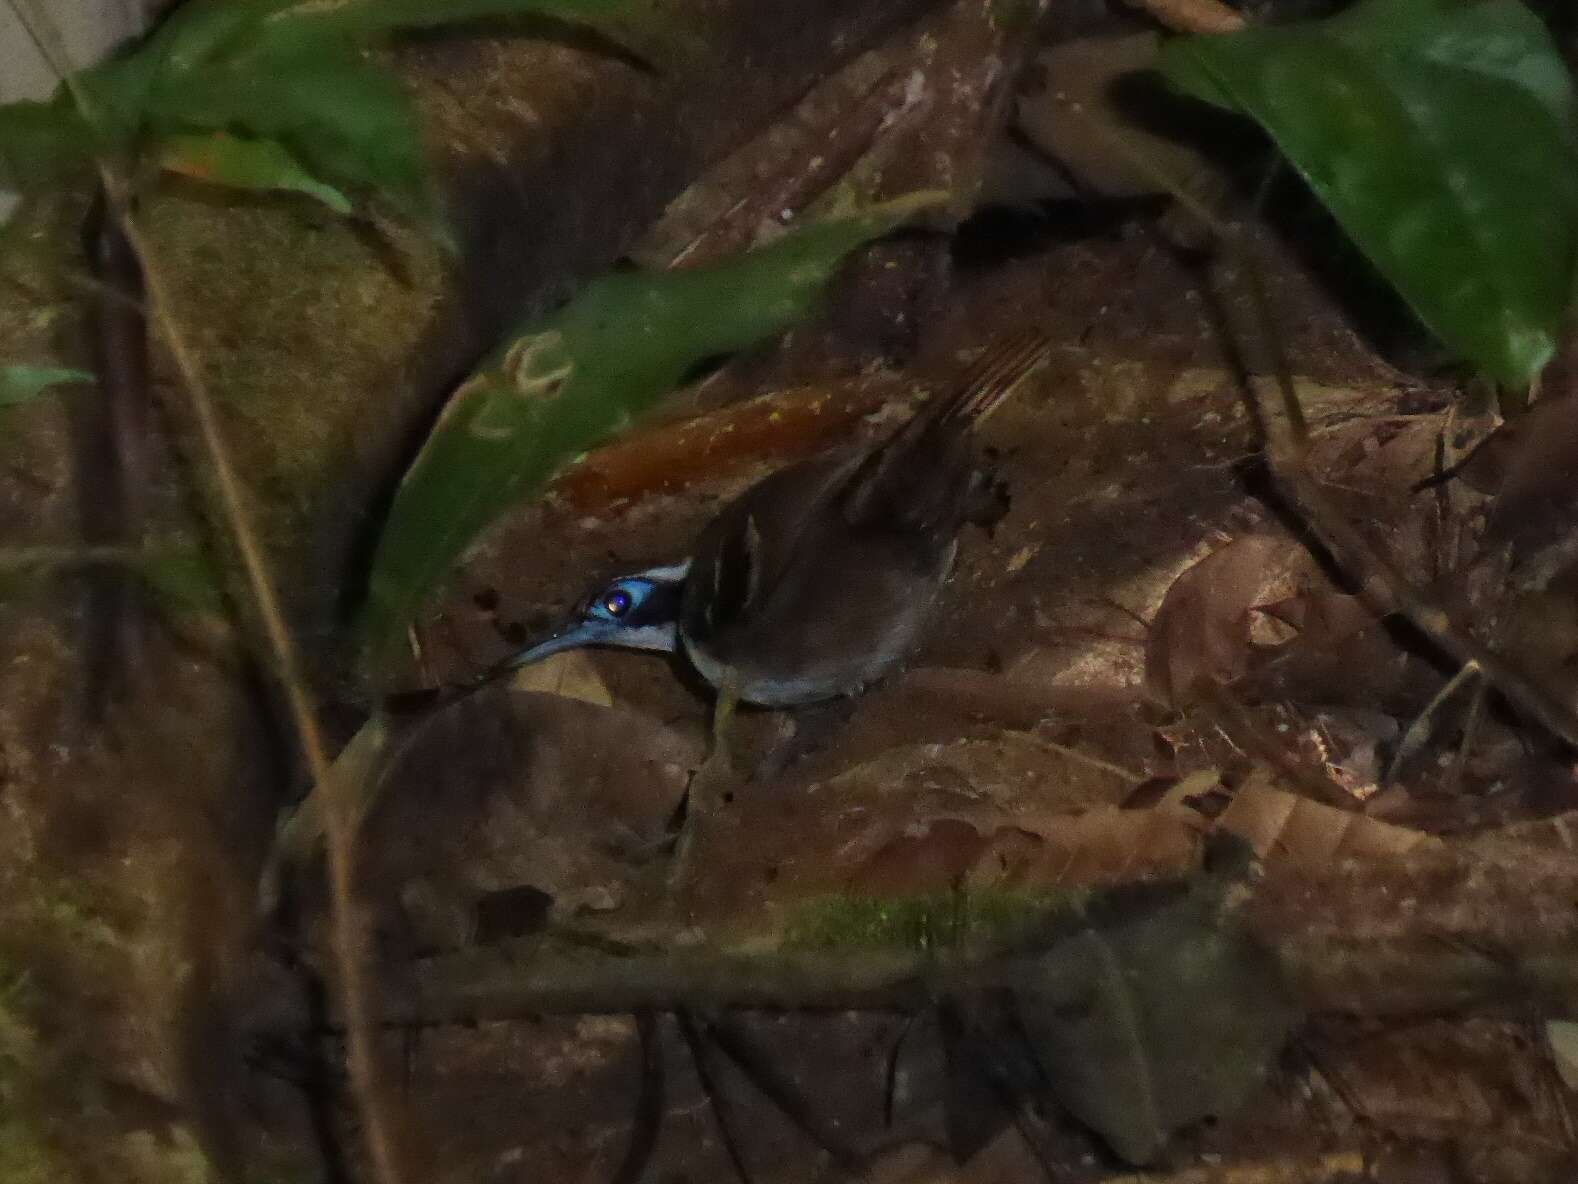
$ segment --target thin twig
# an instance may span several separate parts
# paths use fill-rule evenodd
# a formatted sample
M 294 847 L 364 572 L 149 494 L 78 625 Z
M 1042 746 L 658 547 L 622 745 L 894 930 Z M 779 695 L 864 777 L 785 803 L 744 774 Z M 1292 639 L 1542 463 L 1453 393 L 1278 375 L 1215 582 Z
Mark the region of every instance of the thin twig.
M 293 638 L 253 525 L 199 365 L 174 316 L 169 286 L 130 210 L 122 202 L 121 213 L 125 237 L 142 269 L 149 319 L 163 335 L 186 394 L 216 486 L 219 509 L 241 561 L 246 580 L 310 775 L 319 784 L 329 775 L 330 762 Z M 370 1007 L 371 988 L 353 908 L 354 835 L 338 810 L 325 812 L 331 893 L 331 930 L 350 1074 L 360 1111 L 368 1156 L 375 1178 L 383 1184 L 402 1184 L 403 1175 L 379 1084 Z M 9 0 L 14 11 L 68 91 L 84 120 L 93 123 L 92 101 L 78 82 L 60 34 L 37 0 Z M 105 161 L 98 162 L 101 182 L 112 200 L 124 195 L 124 181 Z
M 677 1008 L 674 1013 L 676 1021 L 691 1055 L 700 1085 L 712 1111 L 722 1144 L 741 1184 L 752 1184 L 753 1179 L 735 1134 L 735 1123 L 732 1104 L 722 1091 L 709 1063 L 710 1051 L 705 1037 L 685 1008 Z
M 331 764 L 297 651 L 254 527 L 198 365 L 169 311 L 172 306 L 164 276 L 150 256 L 140 228 L 129 216 L 126 222 L 127 237 L 142 260 L 151 314 L 164 336 L 189 399 L 219 495 L 219 503 L 237 549 L 273 663 L 313 784 L 323 784 L 330 776 Z M 332 945 L 346 1026 L 348 1067 L 361 1109 L 368 1153 L 377 1179 L 386 1184 L 401 1184 L 403 1177 L 380 1090 L 369 1003 L 372 987 L 354 911 L 355 832 L 342 811 L 331 808 L 324 812 L 330 885 Z
M 864 1160 L 840 1135 L 834 1126 L 823 1120 L 792 1078 L 776 1064 L 769 1053 L 757 1046 L 741 1025 L 725 1016 L 706 1022 L 703 1031 L 725 1055 L 729 1057 L 759 1091 L 846 1174 L 858 1173 L 864 1166 Z
M 667 1099 L 661 1031 L 658 1025 L 658 1014 L 650 1010 L 640 1010 L 635 1013 L 641 1056 L 641 1066 L 638 1101 L 632 1122 L 630 1140 L 620 1164 L 611 1178 L 611 1184 L 637 1184 L 649 1163 L 659 1135 Z

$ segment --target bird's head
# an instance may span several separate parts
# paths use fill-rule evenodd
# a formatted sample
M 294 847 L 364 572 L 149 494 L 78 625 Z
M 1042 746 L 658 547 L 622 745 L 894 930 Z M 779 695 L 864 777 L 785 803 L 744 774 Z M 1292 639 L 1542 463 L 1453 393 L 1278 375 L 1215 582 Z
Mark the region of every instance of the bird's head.
M 672 652 L 678 648 L 677 628 L 683 587 L 689 561 L 676 565 L 653 568 L 610 580 L 581 603 L 571 620 L 549 637 L 523 649 L 500 664 L 497 673 L 515 669 L 565 650 L 592 646 Z

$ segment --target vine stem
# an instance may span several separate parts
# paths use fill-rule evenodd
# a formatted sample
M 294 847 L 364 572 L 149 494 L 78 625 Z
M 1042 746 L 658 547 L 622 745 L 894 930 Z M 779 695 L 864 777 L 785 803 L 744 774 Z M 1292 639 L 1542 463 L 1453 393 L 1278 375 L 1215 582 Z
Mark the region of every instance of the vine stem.
M 330 762 L 299 656 L 248 510 L 207 390 L 189 346 L 170 315 L 169 295 L 162 273 L 153 262 L 140 229 L 129 215 L 125 221 L 127 238 L 142 261 L 152 319 L 159 325 L 185 388 L 219 496 L 219 502 L 233 538 L 313 784 L 324 784 L 330 775 Z M 381 1184 L 404 1184 L 380 1087 L 369 1001 L 372 989 L 354 906 L 355 835 L 342 809 L 331 807 L 324 812 L 330 885 L 332 942 L 341 1004 L 346 1021 L 347 1056 L 352 1084 L 359 1101 L 369 1158 Z
M 117 219 L 142 269 L 148 318 L 163 336 L 186 396 L 215 485 L 219 511 L 238 553 L 247 585 L 307 768 L 315 783 L 322 784 L 329 775 L 330 762 L 310 689 L 283 609 L 197 359 L 175 316 L 166 278 L 126 200 L 128 180 L 102 159 L 97 163 L 111 218 Z M 372 1023 L 371 984 L 354 905 L 355 831 L 338 808 L 324 811 L 330 886 L 331 932 L 338 1002 L 344 1019 L 348 1066 L 369 1161 L 378 1184 L 404 1184 L 405 1178 L 381 1089 Z M 60 77 L 85 121 L 93 122 L 91 100 L 77 81 L 62 37 L 38 0 L 9 0 L 12 8 L 53 71 Z

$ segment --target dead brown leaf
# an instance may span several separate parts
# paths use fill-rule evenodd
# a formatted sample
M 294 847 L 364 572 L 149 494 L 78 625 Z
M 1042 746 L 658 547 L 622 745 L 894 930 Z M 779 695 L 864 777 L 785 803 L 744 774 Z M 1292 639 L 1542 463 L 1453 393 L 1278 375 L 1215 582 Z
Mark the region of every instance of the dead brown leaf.
M 1175 707 L 1186 705 L 1204 690 L 1232 683 L 1249 669 L 1251 654 L 1251 610 L 1286 590 L 1295 548 L 1290 540 L 1259 534 L 1243 536 L 1212 552 L 1178 577 L 1169 589 L 1151 627 L 1146 653 L 1145 683 L 1148 694 L 1159 703 Z
M 561 696 L 495 687 L 468 697 L 437 713 L 403 744 L 393 765 L 382 772 L 382 799 L 364 832 L 364 883 L 380 903 L 390 931 L 410 933 L 421 948 L 465 945 L 472 935 L 476 905 L 486 897 L 529 890 L 549 898 L 557 911 L 605 911 L 621 904 L 635 879 L 662 854 L 667 826 L 701 757 L 701 740 L 633 711 Z
M 1258 769 L 1238 790 L 1229 806 L 1216 821 L 1217 828 L 1243 837 L 1270 868 L 1280 864 L 1299 869 L 1318 869 L 1344 858 L 1396 856 L 1440 840 L 1420 832 L 1328 806 L 1278 788 L 1268 772 Z

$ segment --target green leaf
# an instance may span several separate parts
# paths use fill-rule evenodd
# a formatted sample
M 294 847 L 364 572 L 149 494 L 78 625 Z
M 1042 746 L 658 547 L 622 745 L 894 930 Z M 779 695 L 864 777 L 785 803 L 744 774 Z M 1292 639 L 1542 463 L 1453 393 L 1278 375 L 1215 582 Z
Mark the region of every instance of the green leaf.
M 0 188 L 22 191 L 32 191 L 56 183 L 73 172 L 84 169 L 91 163 L 96 140 L 90 128 L 71 106 L 53 102 L 22 101 L 0 105 Z
M 166 170 L 204 181 L 239 189 L 293 191 L 312 196 L 337 213 L 347 216 L 352 210 L 352 202 L 341 191 L 317 179 L 281 144 L 274 140 L 242 138 L 219 132 L 205 135 L 172 135 L 162 141 L 157 148 L 159 164 Z
M 399 487 L 374 557 L 361 624 L 365 660 L 376 661 L 480 532 L 524 494 L 540 490 L 560 467 L 647 408 L 701 359 L 749 347 L 806 315 L 815 306 L 836 266 L 849 251 L 939 200 L 935 194 L 920 194 L 872 208 L 859 216 L 816 224 L 718 266 L 678 272 L 609 275 L 593 282 L 564 308 L 525 327 L 452 395 L 434 431 Z
M 192 0 L 181 6 L 153 30 L 139 51 L 139 55 L 153 62 L 157 71 L 166 75 L 179 74 L 216 61 L 259 37 L 269 19 L 293 9 L 302 0 Z
M 150 127 L 165 136 L 199 129 L 244 129 L 250 137 L 277 141 L 327 185 L 380 191 L 406 214 L 425 221 L 433 208 L 416 112 L 404 90 L 389 73 L 364 59 L 360 50 L 343 38 L 306 34 L 268 38 L 224 59 L 158 80 L 146 104 Z
M 405 29 L 423 29 L 493 18 L 536 15 L 571 21 L 611 15 L 630 7 L 630 0 L 351 0 L 333 8 L 295 9 L 280 14 L 277 20 L 308 23 L 316 27 L 365 38 Z
M 364 59 L 360 42 L 402 29 L 418 29 L 488 17 L 534 14 L 598 26 L 630 9 L 629 0 L 357 0 L 330 6 L 293 0 L 198 0 L 182 6 L 138 45 L 75 78 L 87 108 L 80 114 L 63 88 L 52 102 L 0 105 L 0 184 L 19 187 L 44 183 L 100 154 L 132 152 L 150 131 L 181 170 L 235 187 L 289 189 L 311 194 L 342 213 L 349 209 L 344 187 L 378 191 L 402 213 L 449 241 L 449 230 L 439 223 L 414 107 L 390 73 Z M 194 132 L 235 132 L 239 138 L 200 149 Z
M 1175 86 L 1203 100 L 1248 114 L 1262 124 L 1349 234 L 1425 323 L 1449 345 L 1504 385 L 1527 385 L 1552 355 L 1578 260 L 1578 98 L 1558 52 L 1543 24 L 1517 0 L 1366 0 L 1332 19 L 1220 36 L 1177 38 L 1163 49 L 1163 72 Z
M 30 401 L 51 387 L 66 384 L 94 383 L 97 377 L 90 372 L 78 369 L 17 364 L 0 367 L 0 407 L 15 405 Z

